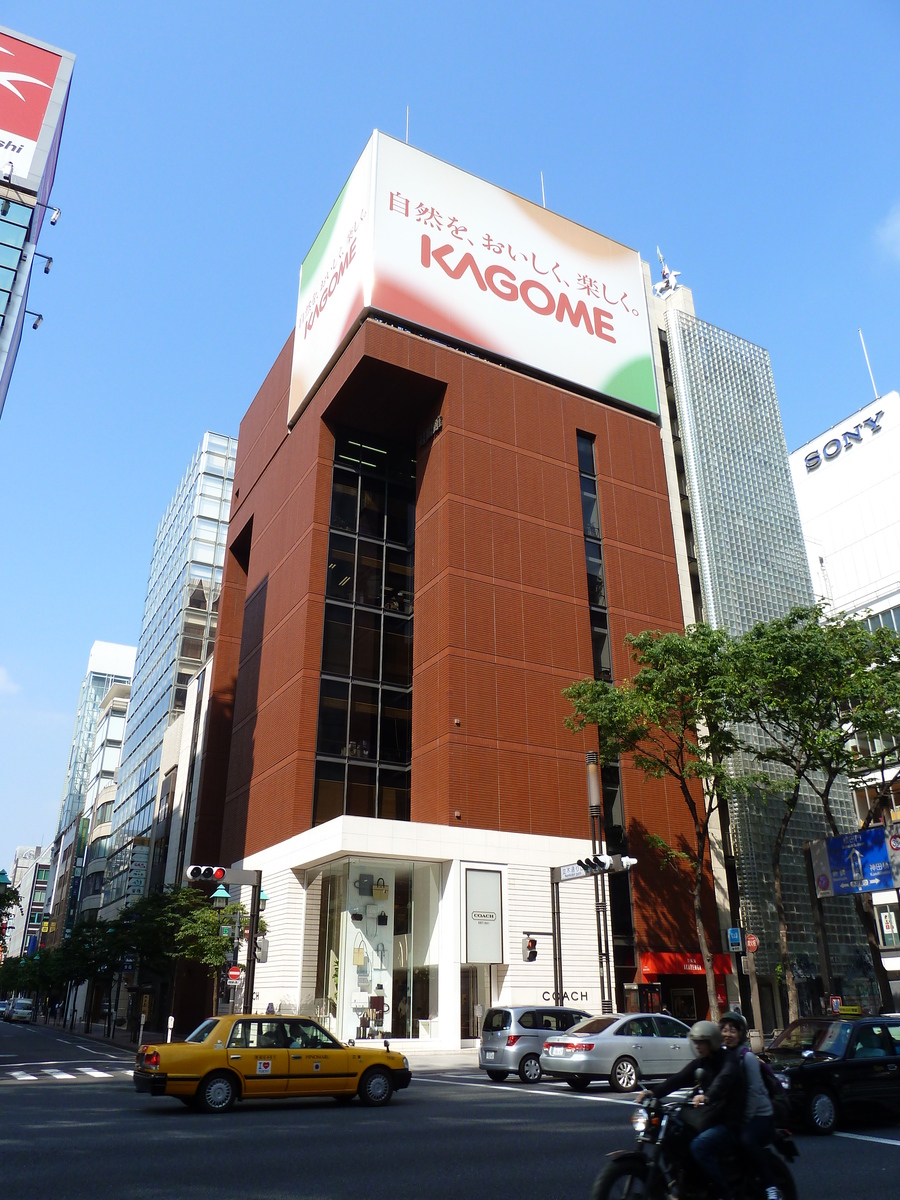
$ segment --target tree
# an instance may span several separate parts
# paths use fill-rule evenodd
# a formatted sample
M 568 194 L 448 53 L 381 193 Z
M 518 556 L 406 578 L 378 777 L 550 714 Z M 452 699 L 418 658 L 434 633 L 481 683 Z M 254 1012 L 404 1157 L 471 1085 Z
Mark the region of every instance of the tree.
M 597 726 L 601 761 L 607 765 L 626 755 L 647 778 L 673 780 L 693 825 L 694 840 L 681 848 L 666 847 L 660 838 L 654 839 L 655 847 L 664 849 L 664 861 L 677 868 L 687 865 L 697 942 L 704 967 L 711 1016 L 717 1020 L 719 1013 L 712 958 L 704 922 L 702 903 L 711 819 L 728 794 L 748 784 L 729 773 L 729 760 L 738 745 L 731 726 L 740 716 L 732 700 L 730 661 L 731 640 L 727 632 L 698 623 L 681 633 L 645 632 L 625 638 L 638 671 L 633 678 L 614 685 L 589 678 L 576 683 L 564 691 L 575 711 L 566 724 L 575 732 L 589 725 Z
M 829 615 L 819 606 L 794 608 L 784 618 L 758 624 L 734 643 L 732 657 L 741 705 L 765 736 L 764 744 L 744 738 L 744 747 L 762 764 L 781 764 L 793 779 L 789 789 L 781 794 L 785 809 L 773 849 L 773 869 L 783 975 L 788 989 L 790 1020 L 799 1016 L 796 985 L 788 953 L 786 912 L 783 900 L 780 856 L 788 826 L 804 782 L 816 793 L 833 836 L 841 834 L 832 807 L 833 787 L 843 777 L 858 785 L 874 776 L 881 781 L 880 795 L 886 800 L 896 774 L 897 747 L 900 742 L 900 637 L 885 627 L 872 632 L 857 619 L 843 614 Z M 884 1004 L 893 1005 L 888 978 L 882 964 L 874 918 L 858 894 L 854 896 L 855 909 L 864 929 Z
M 0 957 L 7 951 L 6 931 L 8 918 L 14 909 L 18 909 L 21 915 L 22 911 L 20 895 L 17 889 L 11 885 L 7 885 L 5 892 L 0 897 Z

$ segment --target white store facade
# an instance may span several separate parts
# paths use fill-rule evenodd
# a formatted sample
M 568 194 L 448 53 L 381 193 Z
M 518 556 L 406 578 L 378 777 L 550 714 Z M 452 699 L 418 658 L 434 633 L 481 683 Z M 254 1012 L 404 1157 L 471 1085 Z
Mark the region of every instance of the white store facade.
M 251 856 L 239 865 L 263 873 L 269 946 L 267 962 L 256 965 L 254 1011 L 264 1011 L 270 1002 L 277 1011 L 313 1014 L 341 1040 L 390 1037 L 390 1041 L 448 1051 L 475 1042 L 484 1012 L 494 1004 L 554 1006 L 550 863 L 562 865 L 583 855 L 585 841 L 348 816 L 342 816 Z M 601 993 L 593 883 L 585 877 L 560 886 L 564 1004 L 600 1013 Z M 533 963 L 523 961 L 522 938 L 537 934 L 538 956 Z

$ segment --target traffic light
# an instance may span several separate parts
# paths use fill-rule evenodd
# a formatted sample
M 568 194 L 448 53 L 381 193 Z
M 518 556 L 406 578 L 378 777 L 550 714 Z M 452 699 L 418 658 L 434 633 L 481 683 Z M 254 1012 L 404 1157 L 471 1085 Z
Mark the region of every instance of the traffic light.
M 525 936 L 522 940 L 522 953 L 523 961 L 528 962 L 532 962 L 536 960 L 537 956 L 537 939 L 533 936 Z
M 577 864 L 586 874 L 590 875 L 608 872 L 613 867 L 613 859 L 611 855 L 599 854 L 577 860 Z
M 191 882 L 216 882 L 221 883 L 226 877 L 227 871 L 225 867 L 219 866 L 195 865 L 191 865 L 187 868 L 186 875 L 187 879 Z
M 256 938 L 256 947 L 255 958 L 256 962 L 261 964 L 266 963 L 268 955 L 268 939 L 261 935 Z

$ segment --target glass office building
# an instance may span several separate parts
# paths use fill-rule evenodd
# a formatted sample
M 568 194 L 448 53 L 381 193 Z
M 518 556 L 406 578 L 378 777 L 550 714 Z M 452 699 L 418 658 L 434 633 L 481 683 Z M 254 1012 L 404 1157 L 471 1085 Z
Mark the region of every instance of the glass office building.
M 757 623 L 782 616 L 792 607 L 815 602 L 768 351 L 692 315 L 690 293 L 681 288 L 664 306 L 664 325 L 659 332 L 668 411 L 678 473 L 696 619 L 740 635 Z M 778 1024 L 775 978 L 779 954 L 778 925 L 773 896 L 772 847 L 783 810 L 778 802 L 732 804 L 725 830 L 725 862 L 733 864 L 740 901 L 740 923 L 760 938 L 756 969 L 769 979 L 768 997 L 776 1010 L 765 1016 Z M 801 994 L 811 1011 L 819 1012 L 814 983 L 819 967 L 803 844 L 826 833 L 819 800 L 806 787 L 790 824 L 781 859 L 792 961 Z M 846 991 L 865 987 L 866 966 L 856 951 L 861 936 L 849 900 L 830 904 L 826 913 L 834 974 L 843 977 Z M 839 823 L 848 830 L 855 827 L 849 788 L 836 789 L 834 808 Z M 735 768 L 753 769 L 749 757 Z M 751 739 L 759 736 L 753 729 L 743 731 Z
M 184 709 L 188 683 L 213 651 L 232 490 L 237 439 L 206 432 L 161 521 L 155 537 L 112 822 L 111 842 L 103 889 L 103 916 L 112 916 L 126 898 L 143 894 L 146 882 L 150 837 L 158 788 L 162 741 L 166 729 Z

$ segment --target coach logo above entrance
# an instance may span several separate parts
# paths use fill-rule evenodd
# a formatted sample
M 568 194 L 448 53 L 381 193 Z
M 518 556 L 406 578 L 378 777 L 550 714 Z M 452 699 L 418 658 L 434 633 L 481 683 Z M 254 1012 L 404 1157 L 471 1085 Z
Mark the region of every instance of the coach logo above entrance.
M 472 919 L 479 922 L 488 922 L 495 921 L 497 918 L 496 913 L 488 911 L 473 911 L 471 914 Z
M 869 417 L 850 429 L 843 432 L 842 438 L 833 438 L 826 442 L 821 453 L 817 450 L 806 455 L 804 461 L 808 473 L 818 469 L 822 462 L 822 458 L 829 461 L 838 457 L 842 450 L 849 450 L 855 443 L 862 442 L 862 428 L 867 426 L 871 434 L 875 434 L 881 431 L 880 420 L 885 415 L 882 409 L 876 413 L 874 417 Z

